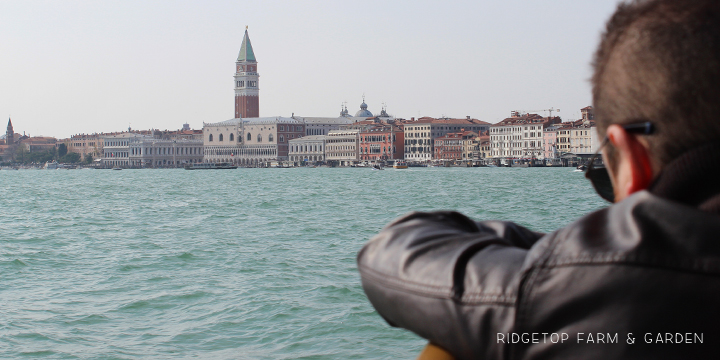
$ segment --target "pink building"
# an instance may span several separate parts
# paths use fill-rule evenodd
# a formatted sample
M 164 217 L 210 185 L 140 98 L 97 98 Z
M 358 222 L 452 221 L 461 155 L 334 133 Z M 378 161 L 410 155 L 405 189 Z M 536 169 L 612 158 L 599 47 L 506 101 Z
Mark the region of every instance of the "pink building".
M 543 142 L 544 158 L 546 159 L 553 158 L 557 157 L 557 128 L 553 126 L 554 127 L 548 127 L 544 129 L 543 134 Z

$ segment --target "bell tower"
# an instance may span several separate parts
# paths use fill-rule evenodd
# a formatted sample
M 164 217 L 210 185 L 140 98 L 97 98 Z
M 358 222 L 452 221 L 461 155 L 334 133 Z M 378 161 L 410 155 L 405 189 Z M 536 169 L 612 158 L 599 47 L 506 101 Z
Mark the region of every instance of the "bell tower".
M 6 143 L 7 145 L 11 145 L 14 144 L 14 132 L 11 120 L 9 117 L 6 133 Z
M 234 75 L 235 85 L 235 118 L 248 118 L 259 117 L 259 90 L 258 83 L 259 75 L 257 72 L 257 63 L 248 34 L 247 25 L 241 47 L 236 63 L 236 71 Z

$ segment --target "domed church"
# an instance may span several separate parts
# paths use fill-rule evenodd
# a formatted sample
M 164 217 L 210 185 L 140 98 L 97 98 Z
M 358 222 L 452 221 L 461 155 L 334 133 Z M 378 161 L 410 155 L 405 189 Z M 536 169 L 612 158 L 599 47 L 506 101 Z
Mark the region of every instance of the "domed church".
M 371 112 L 367 110 L 367 105 L 364 100 L 365 100 L 363 95 L 363 101 L 361 105 L 360 104 L 360 109 L 357 113 L 356 111 L 355 117 L 365 117 L 365 118 L 374 116 Z

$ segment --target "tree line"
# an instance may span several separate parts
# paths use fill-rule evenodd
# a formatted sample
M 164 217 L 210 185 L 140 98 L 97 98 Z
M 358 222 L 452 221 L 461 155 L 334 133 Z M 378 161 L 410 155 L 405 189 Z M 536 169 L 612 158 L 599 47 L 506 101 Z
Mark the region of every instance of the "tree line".
M 39 163 L 43 163 L 54 160 L 61 163 L 72 164 L 76 164 L 83 163 L 88 164 L 92 163 L 93 159 L 92 155 L 88 154 L 86 155 L 84 161 L 79 153 L 69 152 L 65 143 L 60 143 L 56 149 L 55 147 L 46 150 L 29 152 L 28 150 L 21 146 L 14 152 L 14 163 L 24 164 Z

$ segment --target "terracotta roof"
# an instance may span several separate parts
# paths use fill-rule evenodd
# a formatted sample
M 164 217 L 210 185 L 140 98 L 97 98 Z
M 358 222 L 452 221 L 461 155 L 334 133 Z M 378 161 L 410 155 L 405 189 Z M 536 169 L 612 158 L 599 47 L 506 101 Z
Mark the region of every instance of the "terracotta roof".
M 513 117 L 507 118 L 491 126 L 503 126 L 525 124 L 536 124 L 547 125 L 560 123 L 561 120 L 560 117 L 543 117 L 537 114 L 525 114 L 518 117 Z
M 451 118 L 443 118 L 421 117 L 417 121 L 409 123 L 421 123 L 444 124 L 451 124 L 468 125 L 472 124 L 473 125 L 490 125 L 490 123 L 476 119 L 458 118 L 457 119 Z
M 37 144 L 54 144 L 57 140 L 56 138 L 52 137 L 29 137 L 31 138 L 24 139 L 21 141 L 22 143 Z
M 452 139 L 457 139 L 474 135 L 475 135 L 476 137 L 477 133 L 470 131 L 463 131 L 465 132 L 448 133 L 445 135 L 440 137 L 436 137 L 435 140 Z

